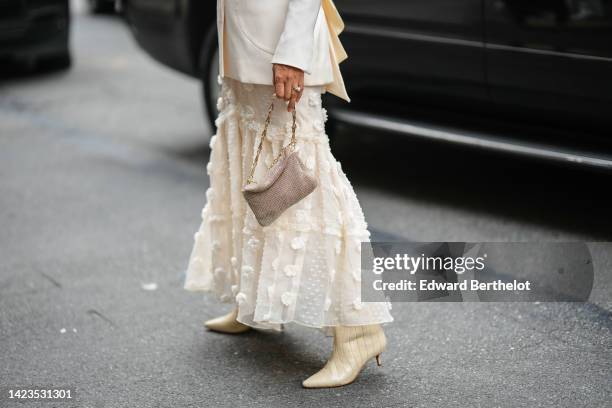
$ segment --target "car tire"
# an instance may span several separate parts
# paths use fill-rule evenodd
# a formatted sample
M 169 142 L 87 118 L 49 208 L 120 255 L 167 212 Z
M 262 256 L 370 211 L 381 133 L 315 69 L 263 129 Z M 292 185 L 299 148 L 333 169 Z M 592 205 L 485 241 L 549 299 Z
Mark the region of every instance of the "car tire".
M 219 71 L 219 56 L 216 25 L 212 25 L 209 29 L 207 34 L 204 39 L 200 55 L 200 74 L 203 111 L 206 122 L 210 125 L 213 132 L 215 131 L 215 120 L 219 113 L 217 106 L 217 101 L 220 91 L 220 84 L 218 83 Z
M 88 0 L 90 11 L 95 14 L 106 14 L 114 12 L 114 2 L 107 1 L 103 0 Z
M 42 72 L 51 72 L 65 70 L 69 68 L 72 64 L 72 60 L 70 52 L 67 50 L 60 53 L 43 57 L 41 57 L 35 61 L 35 70 Z

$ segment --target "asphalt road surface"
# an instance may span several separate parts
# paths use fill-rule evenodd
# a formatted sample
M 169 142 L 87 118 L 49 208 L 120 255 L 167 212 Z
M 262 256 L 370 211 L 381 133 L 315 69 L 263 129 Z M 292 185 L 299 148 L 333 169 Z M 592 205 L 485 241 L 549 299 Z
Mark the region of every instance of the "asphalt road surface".
M 329 390 L 303 390 L 300 382 L 325 364 L 332 340 L 314 330 L 290 325 L 283 334 L 255 332 L 233 337 L 206 332 L 201 321 L 227 310 L 213 299 L 182 290 L 184 271 L 205 198 L 209 130 L 202 116 L 198 83 L 156 64 L 136 46 L 122 20 L 109 16 L 92 16 L 77 7 L 72 40 L 75 65 L 68 71 L 13 75 L 0 84 L 0 386 L 76 386 L 76 401 L 52 406 L 107 407 L 304 406 L 345 407 L 609 407 L 612 403 L 611 277 L 612 255 L 609 203 L 604 193 L 612 176 L 527 161 L 347 130 L 338 134 L 333 149 L 356 190 L 375 239 L 395 238 L 425 241 L 590 241 L 597 269 L 593 293 L 588 303 L 406 303 L 393 305 L 394 323 L 386 327 L 389 343 L 381 369 L 370 363 L 354 385 Z M 51 406 L 3 401 L 0 406 Z

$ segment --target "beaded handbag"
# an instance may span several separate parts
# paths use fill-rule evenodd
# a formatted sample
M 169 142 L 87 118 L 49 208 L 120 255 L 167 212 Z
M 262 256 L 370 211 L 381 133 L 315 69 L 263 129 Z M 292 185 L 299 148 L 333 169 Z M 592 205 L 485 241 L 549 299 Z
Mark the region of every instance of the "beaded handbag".
M 255 158 L 252 164 L 247 182 L 243 188 L 242 193 L 260 225 L 265 226 L 269 225 L 279 217 L 284 211 L 310 194 L 317 186 L 317 182 L 313 175 L 308 172 L 295 150 L 296 140 L 296 110 L 292 110 L 292 134 L 290 143 L 284 146 L 268 168 L 268 172 L 261 182 L 256 183 L 253 178 L 262 148 L 263 141 L 266 136 L 274 105 L 272 101 L 269 108 Z M 286 151 L 290 148 L 291 152 Z

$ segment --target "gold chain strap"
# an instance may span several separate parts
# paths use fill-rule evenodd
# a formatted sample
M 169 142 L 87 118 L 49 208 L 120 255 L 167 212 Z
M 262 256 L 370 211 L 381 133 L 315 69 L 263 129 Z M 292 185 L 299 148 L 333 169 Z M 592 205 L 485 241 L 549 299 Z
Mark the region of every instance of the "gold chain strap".
M 247 180 L 247 184 L 255 183 L 253 177 L 259 159 L 263 144 L 263 140 L 264 140 L 267 134 L 268 127 L 271 120 L 271 117 L 274 106 L 274 101 L 272 101 L 269 106 L 268 111 L 261 136 L 256 155 L 251 167 L 249 176 Z M 277 163 L 281 156 L 284 150 L 289 147 L 293 150 L 295 149 L 296 141 L 296 108 L 292 112 L 292 134 L 291 141 L 287 145 L 283 147 L 270 166 L 266 166 L 270 169 Z M 273 99 L 275 96 L 273 94 Z

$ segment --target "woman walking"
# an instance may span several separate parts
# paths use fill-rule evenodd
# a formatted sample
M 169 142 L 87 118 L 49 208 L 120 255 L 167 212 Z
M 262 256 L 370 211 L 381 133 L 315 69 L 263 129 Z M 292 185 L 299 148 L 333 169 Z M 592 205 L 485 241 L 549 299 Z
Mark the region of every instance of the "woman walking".
M 325 130 L 326 112 L 321 103 L 321 93 L 329 92 L 349 101 L 338 66 L 346 56 L 337 36 L 344 26 L 331 0 L 218 0 L 217 7 L 221 93 L 218 103 L 220 113 L 216 121 L 217 131 L 210 141 L 211 154 L 207 169 L 210 180 L 206 203 L 189 262 L 185 284 L 187 290 L 213 292 L 223 302 L 231 303 L 234 309 L 228 314 L 205 322 L 210 330 L 231 334 L 241 333 L 253 328 L 281 330 L 283 324 L 292 322 L 324 330 L 334 336 L 333 351 L 327 365 L 302 383 L 307 388 L 333 387 L 348 384 L 355 379 L 366 362 L 375 357 L 377 361 L 387 342 L 380 324 L 392 321 L 387 303 L 362 303 L 360 296 L 360 254 L 362 241 L 369 241 L 370 234 L 356 195 L 339 162 L 333 157 Z M 316 181 L 316 188 L 304 198 L 288 208 L 269 225 L 261 226 L 241 192 L 248 181 L 254 158 L 259 157 L 254 166 L 253 180 L 265 179 L 268 169 L 291 139 L 292 129 L 296 138 L 295 150 L 304 166 Z

